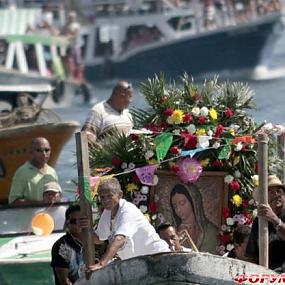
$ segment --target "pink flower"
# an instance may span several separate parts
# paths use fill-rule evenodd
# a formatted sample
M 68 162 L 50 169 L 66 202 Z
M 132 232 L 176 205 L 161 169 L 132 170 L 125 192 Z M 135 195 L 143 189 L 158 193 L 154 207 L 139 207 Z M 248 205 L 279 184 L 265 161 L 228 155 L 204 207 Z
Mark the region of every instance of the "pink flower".
M 174 111 L 172 108 L 168 108 L 164 111 L 164 115 L 166 115 L 168 117 L 172 115 Z
M 224 112 L 226 117 L 229 118 L 231 118 L 234 114 L 234 113 L 232 109 L 227 107 Z

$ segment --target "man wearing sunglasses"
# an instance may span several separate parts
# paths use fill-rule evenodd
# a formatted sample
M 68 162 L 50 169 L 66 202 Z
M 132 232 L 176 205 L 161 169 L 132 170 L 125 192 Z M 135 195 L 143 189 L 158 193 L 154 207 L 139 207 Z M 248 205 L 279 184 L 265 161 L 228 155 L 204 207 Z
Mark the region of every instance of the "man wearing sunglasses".
M 132 118 L 129 112 L 128 107 L 133 99 L 133 89 L 130 83 L 123 81 L 119 81 L 114 88 L 111 95 L 109 99 L 101 102 L 93 106 L 88 115 L 85 123 L 82 130 L 87 132 L 88 137 L 88 141 L 92 143 L 113 132 L 118 132 L 127 134 L 131 130 L 133 126 Z
M 83 250 L 81 242 L 81 227 L 79 222 L 80 216 L 80 205 L 72 205 L 65 211 L 65 222 L 66 234 L 56 241 L 52 248 L 52 257 L 51 266 L 53 269 L 55 280 L 55 285 L 70 285 L 74 283 L 85 271 L 84 263 L 83 258 Z
M 27 204 L 38 203 L 43 201 L 43 197 L 44 185 L 50 182 L 55 181 L 57 182 L 58 178 L 56 172 L 52 167 L 47 164 L 49 160 L 50 156 L 51 150 L 50 144 L 48 140 L 42 137 L 38 137 L 32 140 L 31 153 L 31 160 L 27 162 L 18 168 L 14 175 L 9 195 L 9 204 L 22 205 Z

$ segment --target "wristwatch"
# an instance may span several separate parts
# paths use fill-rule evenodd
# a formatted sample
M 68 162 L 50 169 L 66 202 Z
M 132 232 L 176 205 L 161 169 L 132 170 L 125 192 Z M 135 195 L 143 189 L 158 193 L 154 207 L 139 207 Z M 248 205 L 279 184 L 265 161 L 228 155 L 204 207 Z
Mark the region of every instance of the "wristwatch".
M 278 224 L 275 226 L 276 231 L 279 231 L 280 227 L 281 229 L 282 224 L 282 220 L 279 218 Z

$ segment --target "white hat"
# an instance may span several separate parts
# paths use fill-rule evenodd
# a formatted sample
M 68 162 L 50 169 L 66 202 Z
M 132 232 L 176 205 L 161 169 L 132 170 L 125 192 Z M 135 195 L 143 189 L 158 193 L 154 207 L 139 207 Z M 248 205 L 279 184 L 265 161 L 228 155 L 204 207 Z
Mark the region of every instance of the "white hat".
M 43 193 L 44 192 L 50 191 L 55 192 L 62 193 L 62 190 L 59 184 L 58 183 L 54 181 L 55 182 L 50 182 L 45 184 L 44 187 Z

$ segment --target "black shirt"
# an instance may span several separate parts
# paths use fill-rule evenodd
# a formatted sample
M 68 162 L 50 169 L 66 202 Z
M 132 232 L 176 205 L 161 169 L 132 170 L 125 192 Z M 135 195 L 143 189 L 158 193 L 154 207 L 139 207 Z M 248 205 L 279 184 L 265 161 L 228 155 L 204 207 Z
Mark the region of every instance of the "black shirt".
M 79 272 L 83 267 L 83 249 L 81 243 L 73 238 L 69 233 L 67 233 L 55 242 L 52 248 L 52 255 L 51 268 L 52 266 L 55 278 L 55 284 L 60 285 L 55 270 L 56 267 L 64 268 L 68 268 L 68 276 L 69 280 L 73 283 L 79 278 Z

